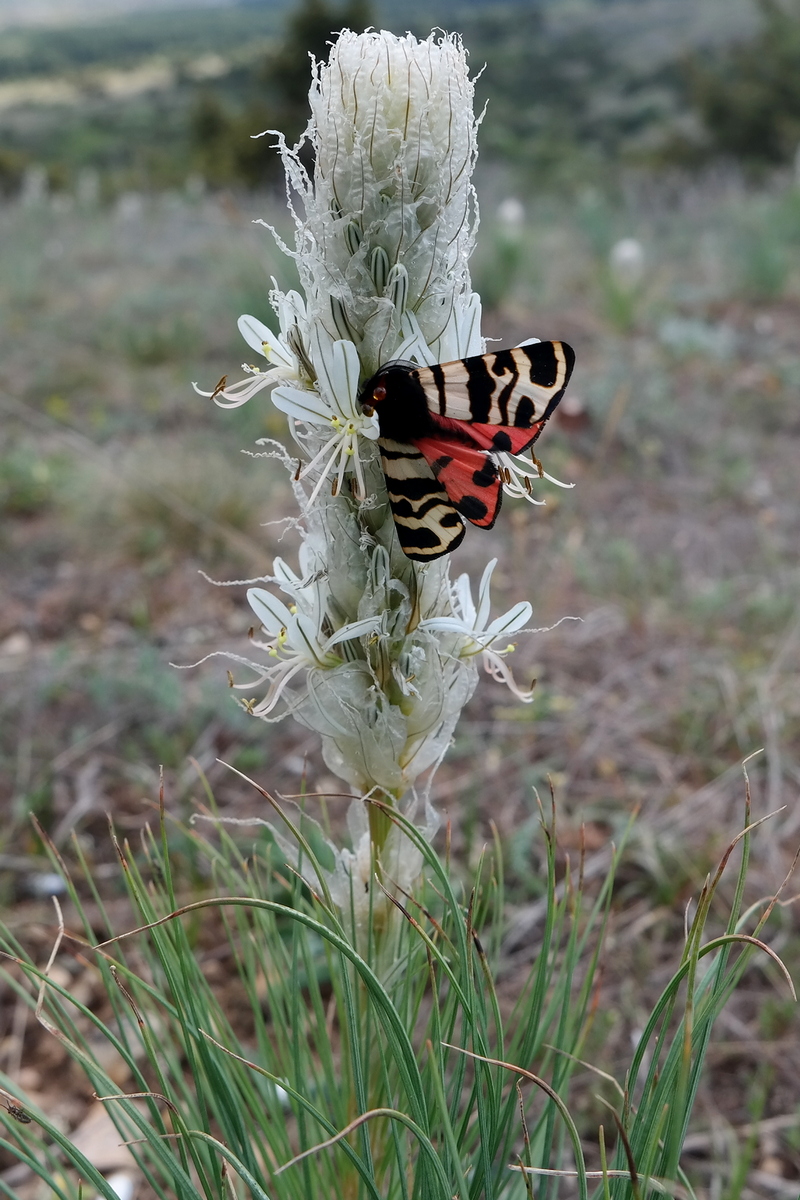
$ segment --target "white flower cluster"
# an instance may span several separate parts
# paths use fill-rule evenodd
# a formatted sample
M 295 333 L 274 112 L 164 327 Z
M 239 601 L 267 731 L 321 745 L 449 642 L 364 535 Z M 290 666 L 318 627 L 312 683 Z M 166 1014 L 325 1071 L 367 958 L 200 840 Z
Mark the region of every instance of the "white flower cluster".
M 398 799 L 444 755 L 463 706 L 475 688 L 477 659 L 525 701 L 531 694 L 517 688 L 503 659 L 514 647 L 505 640 L 529 622 L 531 607 L 524 602 L 491 621 L 488 591 L 494 562 L 484 572 L 476 605 L 466 575 L 451 585 L 446 557 L 422 566 L 405 557 L 397 541 L 376 445 L 378 421 L 358 405 L 360 384 L 388 360 L 405 359 L 428 365 L 482 353 L 479 297 L 471 291 L 468 267 L 476 220 L 471 175 L 476 155 L 476 122 L 465 54 L 457 36 L 433 35 L 424 41 L 383 32 L 357 35 L 345 30 L 333 47 L 328 64 L 315 64 L 310 96 L 312 115 L 307 131 L 315 163 L 312 177 L 294 149 L 278 134 L 295 228 L 295 249 L 280 245 L 296 262 L 305 296 L 273 290 L 271 298 L 280 326 L 278 335 L 252 315 L 240 318 L 240 329 L 249 346 L 268 360 L 267 368 L 247 367 L 247 378 L 209 393 L 222 406 L 237 407 L 269 385 L 273 403 L 287 415 L 301 461 L 293 480 L 303 519 L 299 571 L 277 558 L 272 574 L 247 594 L 264 634 L 253 640 L 266 662 L 245 661 L 258 672 L 256 680 L 234 685 L 248 691 L 266 684 L 265 697 L 247 708 L 266 721 L 289 713 L 320 734 L 327 766 L 361 793 Z M 509 488 L 531 494 L 512 462 L 504 463 Z
M 266 720 L 279 720 L 289 712 L 321 735 L 327 766 L 362 793 L 375 791 L 397 796 L 406 791 L 420 773 L 439 762 L 448 746 L 459 715 L 476 684 L 475 660 L 481 657 L 489 674 L 507 684 L 521 700 L 532 696 L 517 687 L 503 659 L 515 646 L 504 640 L 523 628 L 531 618 L 531 606 L 525 601 L 491 621 L 489 585 L 496 561 L 486 566 L 475 605 L 466 573 L 454 585 L 449 582 L 446 564 L 433 563 L 423 571 L 411 569 L 405 581 L 392 572 L 389 552 L 378 544 L 366 555 L 360 543 L 357 520 L 336 507 L 322 521 L 312 517 L 300 553 L 301 576 L 277 558 L 269 581 L 279 586 L 289 603 L 262 587 L 249 589 L 248 600 L 266 636 L 252 643 L 266 655 L 266 665 L 238 657 L 257 672 L 256 678 L 233 686 L 249 692 L 266 683 L 268 693 L 248 710 Z

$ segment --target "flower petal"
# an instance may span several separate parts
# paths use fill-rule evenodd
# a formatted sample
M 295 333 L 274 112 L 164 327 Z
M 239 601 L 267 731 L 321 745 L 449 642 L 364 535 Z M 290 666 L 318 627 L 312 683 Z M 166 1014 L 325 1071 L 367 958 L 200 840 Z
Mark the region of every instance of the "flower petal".
M 401 329 L 404 339 L 393 356 L 398 359 L 414 359 L 427 367 L 435 365 L 440 361 L 429 347 L 422 334 L 417 318 L 413 312 L 405 311 L 401 320 Z
M 532 617 L 532 605 L 526 601 L 520 601 L 505 613 L 490 623 L 479 636 L 481 641 L 487 646 L 498 637 L 511 634 L 525 627 Z
M 341 340 L 331 341 L 330 336 L 318 320 L 311 330 L 311 350 L 322 394 L 336 413 L 345 420 L 357 419 L 360 415 L 356 406 L 360 373 L 360 362 L 356 346 L 350 341 Z
M 492 576 L 498 560 L 494 558 L 489 562 L 484 570 L 479 587 L 477 612 L 474 620 L 475 630 L 482 630 L 486 628 L 491 607 L 490 587 Z
M 319 393 L 286 385 L 280 385 L 272 391 L 271 398 L 276 408 L 297 420 L 312 425 L 328 425 L 332 417 L 332 413 L 326 401 Z
M 498 682 L 504 683 L 515 696 L 524 703 L 531 703 L 534 693 L 534 688 L 523 690 L 517 684 L 509 667 L 497 654 L 491 651 L 485 651 L 482 657 L 484 667 L 488 674 Z
M 259 319 L 247 314 L 238 317 L 237 325 L 240 333 L 249 346 L 266 357 L 264 345 L 269 345 L 274 340 L 271 332 Z
M 476 621 L 476 609 L 472 598 L 470 581 L 468 573 L 462 573 L 452 586 L 455 605 L 461 616 L 462 621 L 470 628 L 474 628 Z
M 256 393 L 274 382 L 274 370 L 267 370 L 263 372 L 254 371 L 247 377 L 214 392 L 208 392 L 200 389 L 196 383 L 192 385 L 195 391 L 201 396 L 213 399 L 215 404 L 223 408 L 236 408 L 248 402 Z
M 258 319 L 247 313 L 239 317 L 237 324 L 240 333 L 249 346 L 267 358 L 276 365 L 296 373 L 297 366 L 293 356 L 281 340 L 265 325 Z
M 252 609 L 268 633 L 274 636 L 278 634 L 292 623 L 293 619 L 287 607 L 280 600 L 264 589 L 251 588 L 246 592 L 247 599 Z
M 381 628 L 381 616 L 374 616 L 345 624 L 325 641 L 322 648 L 326 652 L 330 648 L 344 641 L 351 640 L 373 633 Z

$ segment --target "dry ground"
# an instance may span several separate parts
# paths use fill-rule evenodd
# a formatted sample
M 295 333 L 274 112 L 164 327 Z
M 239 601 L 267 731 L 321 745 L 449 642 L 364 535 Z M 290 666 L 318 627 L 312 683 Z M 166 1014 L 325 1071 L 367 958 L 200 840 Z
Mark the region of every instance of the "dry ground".
M 756 836 L 751 898 L 775 892 L 800 841 L 800 194 L 786 184 L 758 194 L 720 180 L 636 186 L 614 207 L 589 191 L 566 205 L 544 199 L 531 208 L 521 232 L 502 230 L 487 201 L 475 284 L 495 304 L 486 331 L 507 341 L 533 335 L 568 339 L 578 352 L 571 405 L 540 442 L 546 468 L 575 489 L 542 488 L 546 509 L 509 505 L 495 532 L 469 535 L 453 566 L 479 574 L 488 556 L 499 555 L 497 604 L 528 596 L 543 627 L 568 614 L 583 618 L 520 642 L 515 670 L 538 679 L 536 701 L 521 709 L 494 683 L 483 681 L 432 788 L 461 864 L 474 864 L 495 822 L 505 846 L 512 915 L 504 986 L 510 995 L 536 943 L 541 855 L 533 788 L 556 787 L 562 852 L 575 858 L 584 822 L 589 872 L 605 872 L 610 846 L 635 808 L 641 809 L 620 879 L 593 1053 L 606 1068 L 624 1070 L 632 1035 L 676 964 L 685 907 L 742 823 L 742 758 L 764 747 L 750 766 L 756 816 L 782 809 Z M 210 388 L 247 356 L 234 327 L 241 310 L 267 318 L 268 277 L 292 278 L 252 218 L 276 212 L 270 199 L 128 197 L 112 211 L 54 205 L 0 210 L 0 236 L 9 261 L 0 284 L 0 564 L 0 782 L 3 810 L 0 880 L 8 921 L 48 945 L 51 911 L 37 895 L 44 863 L 28 820 L 34 811 L 61 847 L 76 833 L 111 901 L 119 892 L 104 814 L 130 839 L 152 818 L 159 764 L 165 765 L 169 806 L 186 815 L 202 794 L 193 760 L 206 772 L 223 812 L 241 817 L 259 811 L 257 795 L 216 761 L 233 763 L 275 792 L 337 791 L 307 731 L 253 721 L 231 700 L 220 659 L 190 674 L 172 669 L 219 647 L 242 650 L 251 621 L 242 588 L 213 588 L 198 572 L 226 580 L 260 575 L 292 547 L 269 522 L 291 510 L 286 482 L 271 466 L 238 453 L 282 425 L 265 403 L 225 414 L 193 394 L 192 378 Z M 755 968 L 723 1017 L 697 1115 L 694 1148 L 700 1179 L 728 1129 L 761 1120 L 747 1196 L 796 1195 L 800 1173 L 800 1023 L 774 971 Z M 88 1098 L 62 1064 L 53 1065 L 8 995 L 0 1016 L 2 1067 L 10 1076 L 23 1065 L 30 1090 L 50 1094 L 74 1126 Z M 645 249 L 642 282 L 626 289 L 609 273 L 608 252 L 619 238 L 633 236 Z M 770 942 L 795 971 L 800 958 L 796 910 L 790 905 L 775 915 Z M 330 796 L 334 822 L 345 801 Z

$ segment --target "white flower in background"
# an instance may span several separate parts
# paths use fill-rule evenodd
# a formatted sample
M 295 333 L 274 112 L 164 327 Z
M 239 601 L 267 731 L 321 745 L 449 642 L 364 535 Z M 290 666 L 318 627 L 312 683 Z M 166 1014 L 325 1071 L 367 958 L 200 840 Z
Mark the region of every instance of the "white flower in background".
M 517 232 L 524 226 L 525 210 L 521 202 L 515 197 L 511 196 L 503 200 L 498 206 L 496 215 L 501 226 L 508 231 Z
M 640 285 L 644 277 L 645 263 L 644 250 L 640 242 L 636 239 L 628 237 L 617 241 L 612 247 L 609 253 L 609 267 L 613 281 L 622 289 L 628 291 L 633 291 Z

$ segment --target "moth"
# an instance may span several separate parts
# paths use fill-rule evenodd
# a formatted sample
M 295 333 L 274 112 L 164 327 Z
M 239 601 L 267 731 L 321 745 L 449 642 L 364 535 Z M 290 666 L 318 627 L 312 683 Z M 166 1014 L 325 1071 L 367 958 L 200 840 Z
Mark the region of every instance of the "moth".
M 378 442 L 389 498 L 400 545 L 408 557 L 424 563 L 454 550 L 465 536 L 464 520 L 487 530 L 494 525 L 501 506 L 503 481 L 497 455 L 500 451 L 518 455 L 533 445 L 564 393 L 574 362 L 574 351 L 563 342 L 542 342 L 427 367 L 390 361 L 365 383 L 358 397 L 363 409 L 377 412 L 379 428 Z

